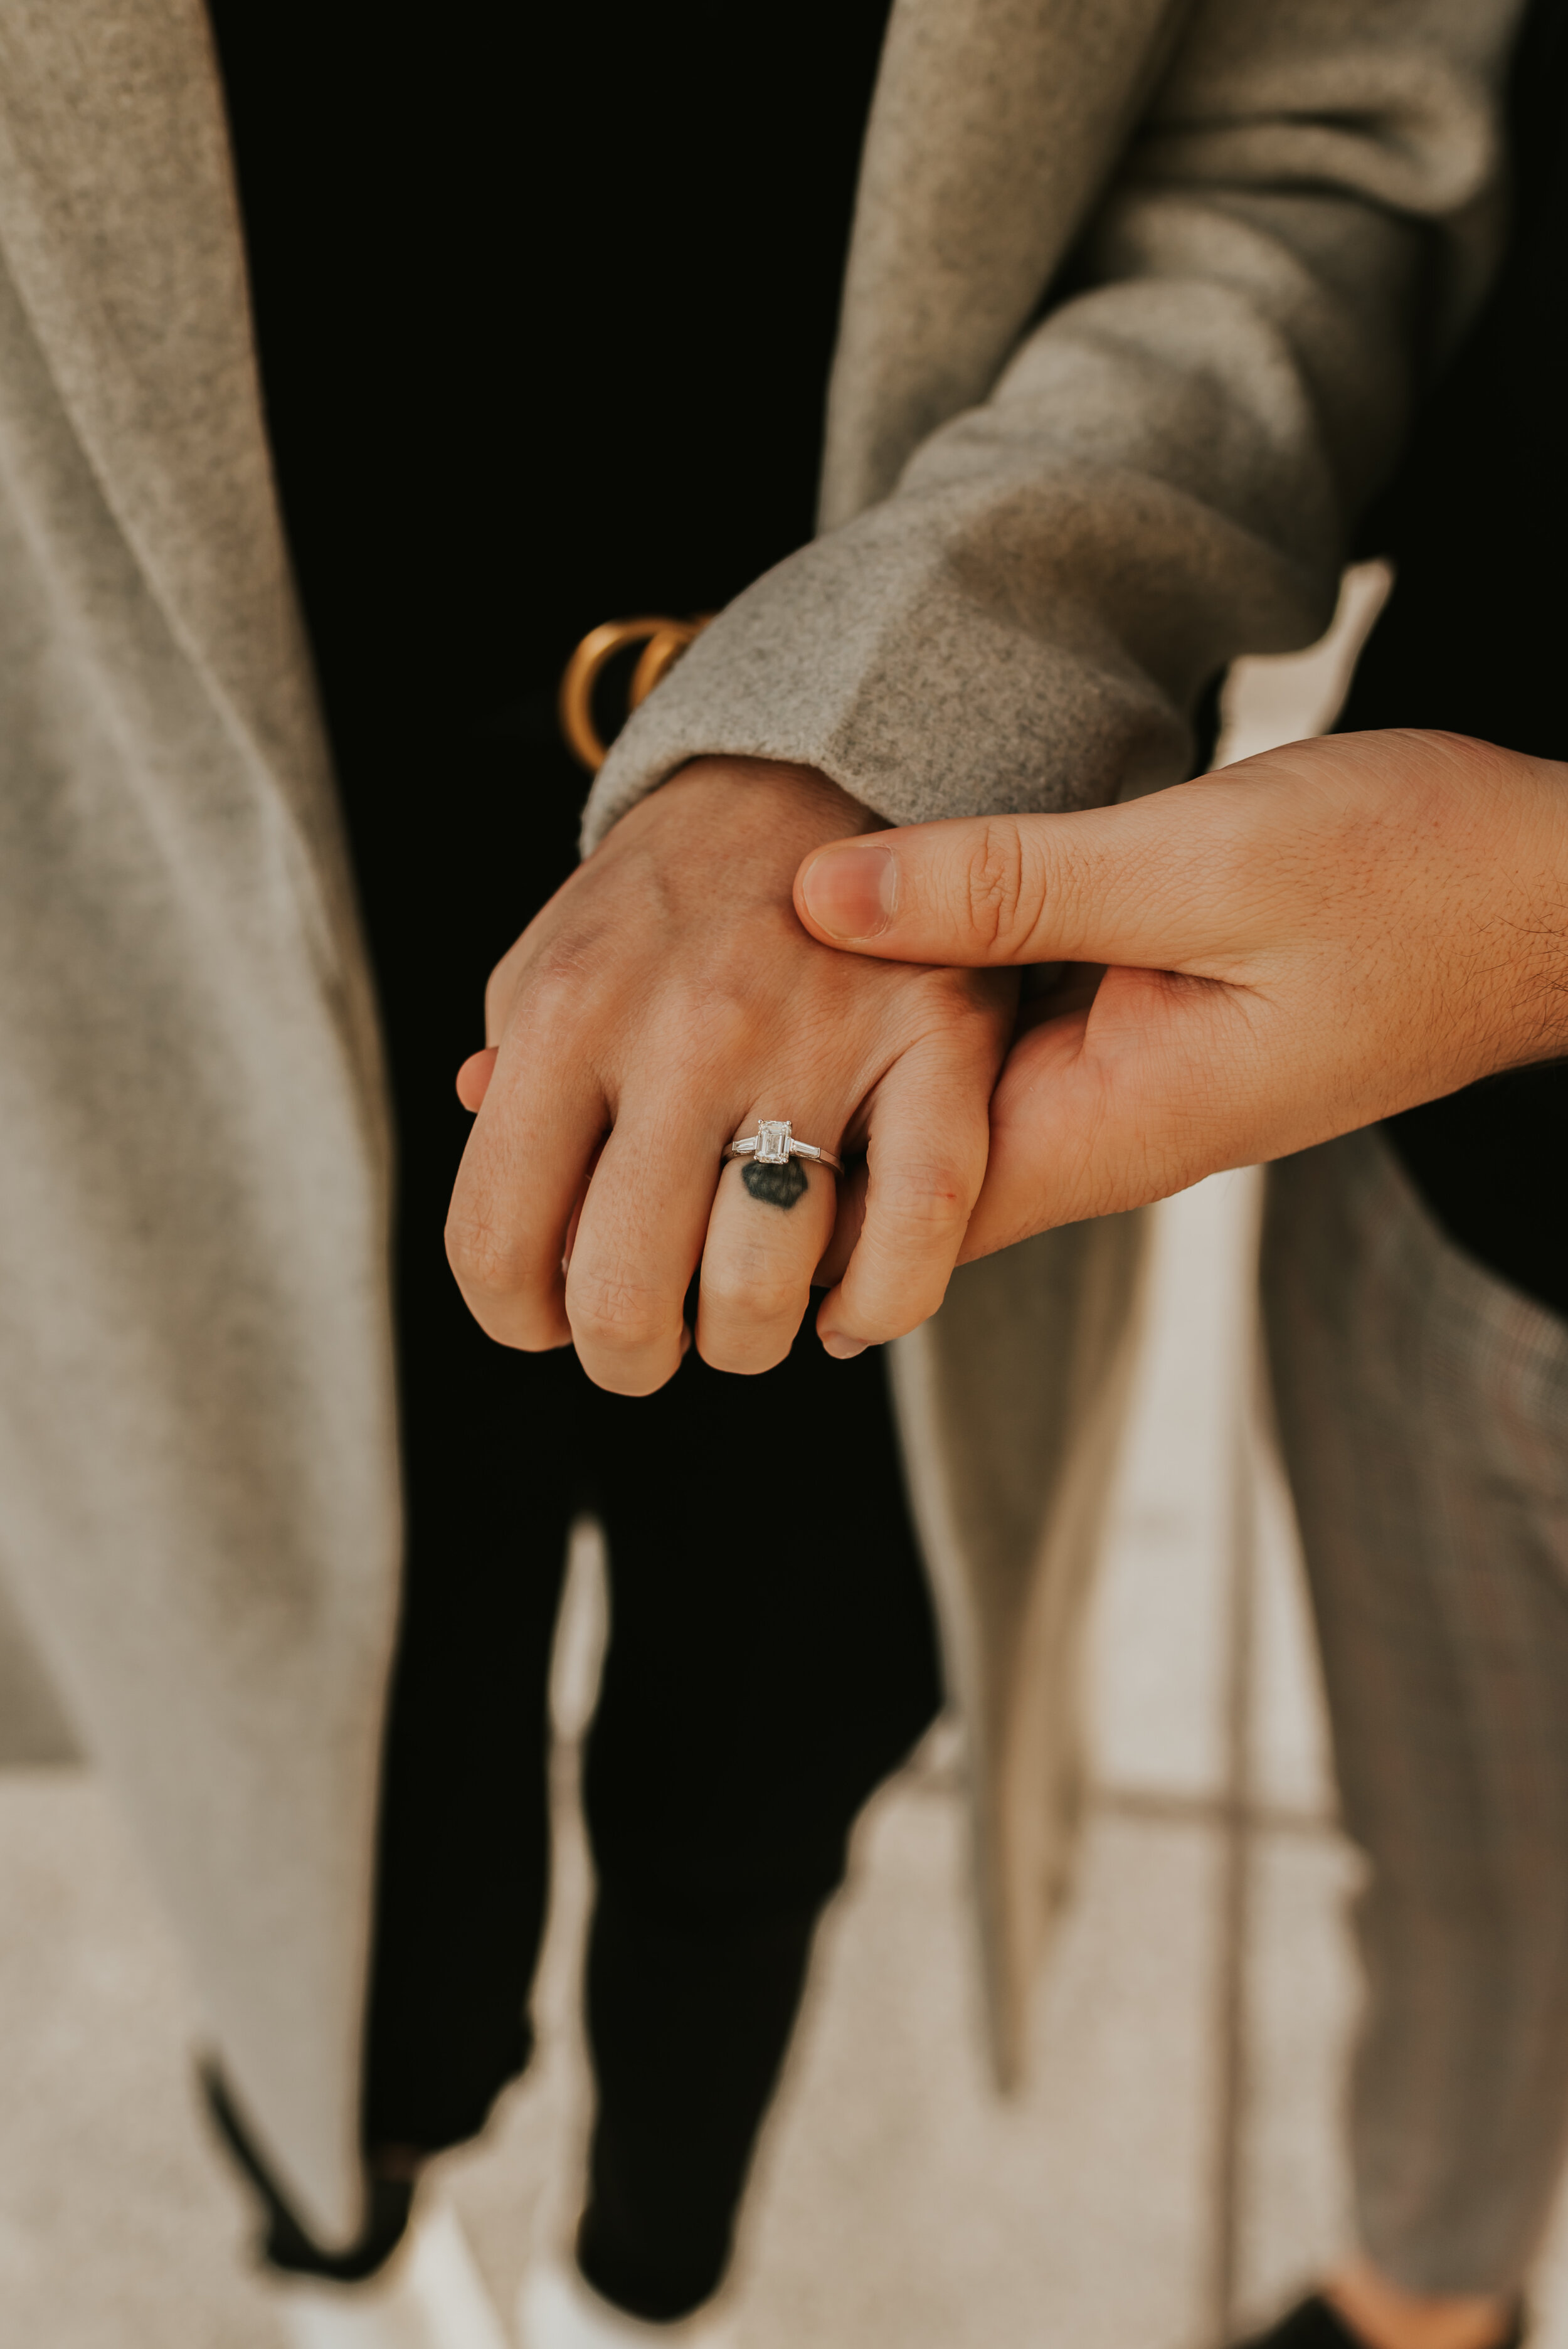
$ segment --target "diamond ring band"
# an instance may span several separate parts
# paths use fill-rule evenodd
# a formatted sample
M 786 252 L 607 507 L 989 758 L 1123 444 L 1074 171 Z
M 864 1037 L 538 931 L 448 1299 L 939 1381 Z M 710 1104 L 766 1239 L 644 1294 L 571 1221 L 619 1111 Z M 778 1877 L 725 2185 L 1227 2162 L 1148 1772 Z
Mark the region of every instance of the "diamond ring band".
M 750 1158 L 759 1164 L 782 1166 L 793 1156 L 820 1164 L 841 1174 L 843 1171 L 843 1160 L 829 1150 L 795 1139 L 789 1121 L 759 1120 L 757 1134 L 727 1143 L 722 1154 L 724 1159 Z

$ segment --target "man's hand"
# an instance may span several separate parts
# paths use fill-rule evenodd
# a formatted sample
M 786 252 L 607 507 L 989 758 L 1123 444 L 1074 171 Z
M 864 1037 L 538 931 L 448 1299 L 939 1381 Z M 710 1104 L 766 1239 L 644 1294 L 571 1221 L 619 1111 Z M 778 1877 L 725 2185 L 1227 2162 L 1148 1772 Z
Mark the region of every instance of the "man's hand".
M 1488 1073 L 1568 1052 L 1568 768 L 1449 735 L 1398 731 L 1306 740 L 1129 805 L 1083 812 L 916 826 L 815 852 L 802 863 L 795 897 L 803 920 L 820 938 L 872 955 L 965 964 L 1108 966 L 1088 1004 L 1042 1019 L 1016 1043 L 995 1093 L 987 1178 L 962 1254 L 967 1260 L 1042 1229 L 1163 1197 L 1221 1168 L 1273 1159 L 1449 1092 Z
M 669 1379 L 687 1346 L 682 1300 L 700 1260 L 699 1351 L 717 1368 L 759 1372 L 784 1358 L 804 1315 L 814 1274 L 835 1280 L 817 1322 L 829 1351 L 845 1357 L 913 1327 L 940 1303 L 985 1170 L 988 1100 L 1010 1031 L 1016 981 L 1008 975 L 890 966 L 827 949 L 803 931 L 790 903 L 795 868 L 812 845 L 872 827 L 876 819 L 816 772 L 768 762 L 706 760 L 687 768 L 624 818 L 497 966 L 487 993 L 488 1050 L 464 1065 L 459 1092 L 479 1112 L 451 1201 L 448 1252 L 467 1302 L 492 1338 L 531 1350 L 573 1342 L 591 1378 L 619 1393 L 645 1394 Z M 727 1141 L 755 1130 L 758 1117 L 791 1120 L 797 1138 L 839 1152 L 866 1149 L 868 1165 L 844 1179 L 797 1159 L 778 1169 L 720 1160 Z

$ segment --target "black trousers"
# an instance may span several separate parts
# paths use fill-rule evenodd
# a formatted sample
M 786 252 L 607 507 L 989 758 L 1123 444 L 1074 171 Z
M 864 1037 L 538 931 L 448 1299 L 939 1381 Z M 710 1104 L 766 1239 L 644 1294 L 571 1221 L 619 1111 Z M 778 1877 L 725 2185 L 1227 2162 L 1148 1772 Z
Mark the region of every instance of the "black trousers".
M 599 1395 L 570 1358 L 494 1358 L 474 1381 L 465 1447 L 446 1464 L 448 1521 L 439 1552 L 414 1550 L 388 1744 L 366 2109 L 367 2137 L 433 2148 L 471 2135 L 528 2054 L 524 2010 L 543 1924 L 548 1871 L 545 1685 L 567 1525 L 584 1502 L 598 1508 L 609 1537 L 612 1635 L 585 1771 L 585 1806 L 599 1884 L 588 1959 L 587 2025 L 599 2096 L 581 2261 L 607 2297 L 646 2316 L 675 2316 L 706 2298 L 722 2274 L 746 2168 L 798 2008 L 815 1919 L 842 1877 L 847 1831 L 865 1797 L 920 1735 L 938 1701 L 930 1619 L 903 1511 L 880 1364 L 832 1364 L 808 1336 L 779 1372 L 743 1382 L 689 1361 L 662 1394 L 635 1402 Z

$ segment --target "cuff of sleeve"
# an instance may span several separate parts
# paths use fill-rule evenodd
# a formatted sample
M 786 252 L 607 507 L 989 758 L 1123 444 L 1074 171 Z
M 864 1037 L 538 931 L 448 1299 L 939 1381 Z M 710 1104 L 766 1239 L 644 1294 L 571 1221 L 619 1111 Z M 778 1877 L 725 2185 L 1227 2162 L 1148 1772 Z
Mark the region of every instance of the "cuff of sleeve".
M 975 813 L 1039 812 L 1081 807 L 1182 779 L 1189 771 L 1192 739 L 1183 713 L 1089 607 L 1063 592 L 1009 577 L 1007 562 L 969 564 L 916 497 L 884 504 L 776 566 L 720 615 L 626 725 L 596 780 L 583 812 L 583 848 L 588 854 L 626 811 L 693 758 L 726 754 L 813 766 L 890 823 L 905 823 Z

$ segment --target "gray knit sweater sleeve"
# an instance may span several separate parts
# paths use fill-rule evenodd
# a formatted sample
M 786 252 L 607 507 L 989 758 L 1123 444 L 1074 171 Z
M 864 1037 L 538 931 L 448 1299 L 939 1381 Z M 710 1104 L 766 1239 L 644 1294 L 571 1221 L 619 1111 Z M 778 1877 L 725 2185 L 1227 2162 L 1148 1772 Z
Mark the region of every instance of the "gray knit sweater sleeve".
M 1023 336 L 985 400 L 940 424 L 854 513 L 760 579 L 727 609 L 625 728 L 595 785 L 584 818 L 586 845 L 687 759 L 719 752 L 805 762 L 892 822 L 1090 804 L 1188 772 L 1192 705 L 1207 681 L 1239 654 L 1299 647 L 1327 624 L 1352 524 L 1398 450 L 1418 383 L 1474 305 L 1499 242 L 1499 94 L 1517 9 L 1500 0 L 1211 0 L 1194 9 L 1041 322 Z

